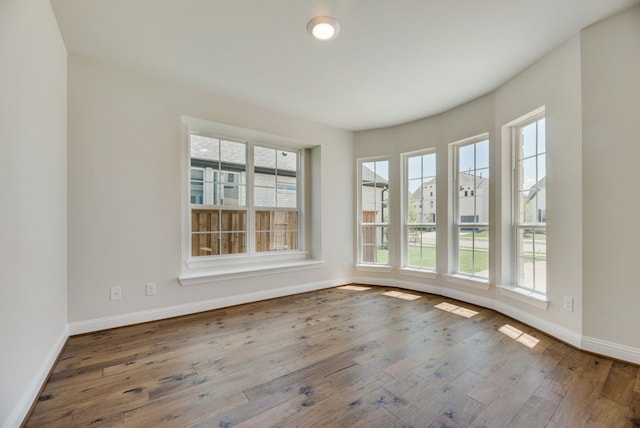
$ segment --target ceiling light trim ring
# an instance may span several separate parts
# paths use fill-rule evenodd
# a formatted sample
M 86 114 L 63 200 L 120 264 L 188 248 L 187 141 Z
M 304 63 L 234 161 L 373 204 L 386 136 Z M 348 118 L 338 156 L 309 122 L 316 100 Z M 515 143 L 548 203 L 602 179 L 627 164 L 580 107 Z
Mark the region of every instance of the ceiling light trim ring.
M 308 22 L 307 26 L 307 30 L 310 35 L 314 38 L 320 40 L 330 40 L 335 38 L 339 34 L 340 30 L 340 26 L 338 22 L 332 17 L 328 16 L 318 16 L 313 18 Z

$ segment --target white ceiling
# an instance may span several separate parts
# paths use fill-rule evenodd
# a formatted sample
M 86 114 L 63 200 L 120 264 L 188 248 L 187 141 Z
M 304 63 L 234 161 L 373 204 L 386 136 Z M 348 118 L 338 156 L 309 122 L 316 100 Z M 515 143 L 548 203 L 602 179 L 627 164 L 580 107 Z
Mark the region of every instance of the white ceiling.
M 51 0 L 68 52 L 145 73 L 332 126 L 353 131 L 395 125 L 442 112 L 493 90 L 584 27 L 634 4 L 637 0 L 239 0 Z M 337 39 L 326 42 L 315 41 L 306 32 L 306 23 L 316 15 L 331 15 L 339 21 L 342 29 Z

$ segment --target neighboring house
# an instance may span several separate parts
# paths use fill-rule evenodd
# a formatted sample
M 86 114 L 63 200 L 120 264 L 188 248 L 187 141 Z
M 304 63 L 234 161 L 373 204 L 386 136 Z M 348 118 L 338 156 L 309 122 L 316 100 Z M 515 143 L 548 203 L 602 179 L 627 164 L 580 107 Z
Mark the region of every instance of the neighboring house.
M 459 221 L 462 223 L 466 222 L 485 223 L 489 223 L 489 202 L 488 197 L 489 181 L 488 177 L 477 176 L 472 174 L 463 172 L 459 174 L 458 181 L 458 210 L 460 217 Z
M 481 223 L 489 221 L 489 208 L 488 191 L 489 181 L 487 177 L 478 176 L 468 173 L 460 173 L 458 180 L 458 200 L 460 217 L 459 222 L 479 222 Z M 409 204 L 410 215 L 416 215 L 415 222 L 420 223 L 436 223 L 437 198 L 436 187 L 436 178 L 433 178 L 411 193 Z
M 435 177 L 424 183 L 408 196 L 411 198 L 408 202 L 409 215 L 411 220 L 417 223 L 436 223 L 436 209 L 437 205 L 436 200 L 436 179 Z
M 526 197 L 526 204 L 531 205 L 533 210 L 535 210 L 535 222 L 542 223 L 546 223 L 546 177 L 543 177 L 534 185 L 530 188 L 528 193 Z

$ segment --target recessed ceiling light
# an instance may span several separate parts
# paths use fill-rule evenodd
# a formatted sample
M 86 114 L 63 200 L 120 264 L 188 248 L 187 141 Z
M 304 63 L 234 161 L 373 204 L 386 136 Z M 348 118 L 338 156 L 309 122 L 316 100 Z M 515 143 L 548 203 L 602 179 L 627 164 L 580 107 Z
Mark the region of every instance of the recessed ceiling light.
M 320 16 L 312 19 L 308 22 L 307 27 L 307 32 L 315 38 L 319 40 L 329 40 L 335 38 L 338 34 L 340 30 L 340 27 L 338 23 L 334 18 L 327 16 Z

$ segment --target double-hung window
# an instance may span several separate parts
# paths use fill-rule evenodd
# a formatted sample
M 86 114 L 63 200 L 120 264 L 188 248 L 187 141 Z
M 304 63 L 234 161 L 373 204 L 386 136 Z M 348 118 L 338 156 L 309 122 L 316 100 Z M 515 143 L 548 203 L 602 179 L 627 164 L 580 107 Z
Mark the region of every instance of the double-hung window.
M 189 137 L 190 147 L 190 258 L 199 258 L 225 255 L 288 251 L 300 249 L 300 177 L 301 153 L 295 150 L 267 147 L 248 142 L 239 142 L 191 133 Z
M 546 197 L 547 182 L 546 177 L 546 154 L 545 117 L 539 115 L 521 124 L 516 125 L 513 129 L 513 173 L 515 193 L 514 198 L 514 210 L 515 260 L 516 282 L 517 286 L 530 289 L 541 294 L 546 294 L 546 220 L 547 216 Z
M 389 219 L 389 161 L 386 159 L 359 161 L 359 184 L 358 188 L 359 198 L 358 234 L 359 244 L 358 258 L 360 264 L 377 265 L 389 265 L 389 245 L 388 241 Z
M 432 150 L 404 155 L 404 186 L 406 199 L 405 203 L 404 226 L 404 266 L 411 268 L 436 271 L 436 154 Z
M 453 178 L 453 192 L 454 216 L 453 215 L 455 273 L 489 280 L 489 179 L 489 139 L 485 136 L 452 144 L 454 165 Z

